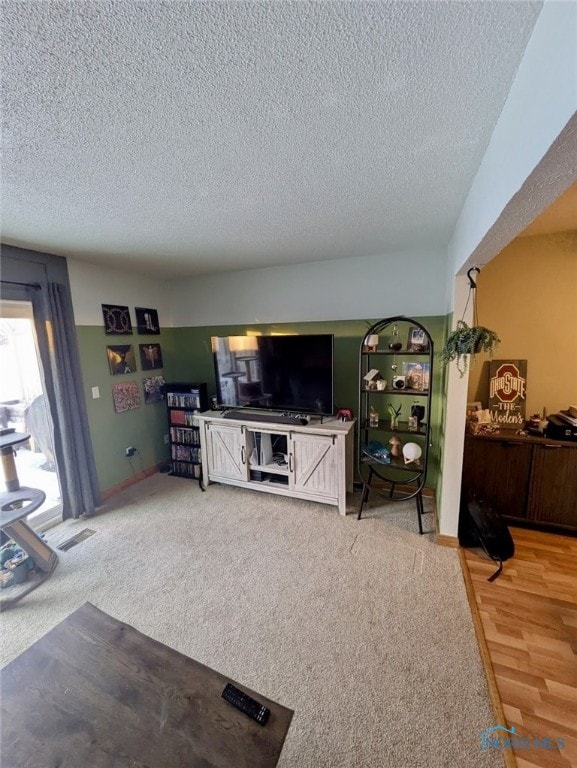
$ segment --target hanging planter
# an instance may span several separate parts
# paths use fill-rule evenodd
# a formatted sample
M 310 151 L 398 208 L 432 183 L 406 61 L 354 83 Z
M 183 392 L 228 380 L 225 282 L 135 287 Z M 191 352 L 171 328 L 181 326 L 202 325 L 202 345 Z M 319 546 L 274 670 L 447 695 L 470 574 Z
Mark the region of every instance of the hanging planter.
M 491 358 L 501 340 L 495 332 L 483 326 L 470 326 L 465 322 L 461 320 L 457 322 L 457 328 L 449 335 L 441 352 L 441 360 L 446 364 L 455 360 L 461 377 L 467 372 L 469 360 L 471 357 L 471 365 L 474 365 L 476 355 L 482 352 L 489 352 Z
M 483 326 L 478 325 L 476 313 L 475 294 L 473 294 L 473 312 L 475 325 L 470 326 L 462 319 L 457 322 L 457 327 L 449 335 L 440 354 L 441 359 L 444 364 L 455 361 L 461 378 L 466 374 L 469 364 L 473 366 L 476 361 L 476 355 L 482 352 L 488 352 L 492 357 L 501 340 L 495 332 Z M 464 317 L 471 294 L 477 287 L 470 274 L 473 271 L 481 271 L 476 267 L 469 270 L 467 274 L 470 282 L 468 299 L 463 313 Z

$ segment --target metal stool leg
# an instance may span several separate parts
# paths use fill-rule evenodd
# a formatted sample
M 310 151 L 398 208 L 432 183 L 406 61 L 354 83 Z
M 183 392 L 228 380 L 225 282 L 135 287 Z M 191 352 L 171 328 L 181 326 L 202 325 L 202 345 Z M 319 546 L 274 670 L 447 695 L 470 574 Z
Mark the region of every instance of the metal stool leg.
M 366 483 L 363 483 L 363 488 L 362 492 L 360 505 L 358 513 L 357 520 L 361 519 L 362 512 L 364 504 L 368 501 L 371 479 L 372 481 L 373 471 L 372 467 L 369 467 L 369 473 L 368 478 Z
M 419 532 L 422 536 L 423 533 L 422 520 L 422 516 L 424 513 L 422 494 L 420 490 L 415 497 L 416 501 L 417 512 Z

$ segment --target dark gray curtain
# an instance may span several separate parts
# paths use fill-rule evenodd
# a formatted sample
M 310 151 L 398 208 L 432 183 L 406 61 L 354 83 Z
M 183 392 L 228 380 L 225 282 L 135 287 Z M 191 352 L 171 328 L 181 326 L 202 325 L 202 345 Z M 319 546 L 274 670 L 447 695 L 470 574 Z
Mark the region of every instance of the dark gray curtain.
M 49 282 L 29 292 L 33 307 L 35 326 L 44 379 L 45 391 L 54 428 L 54 448 L 61 486 L 64 518 L 75 517 L 92 514 L 100 502 L 100 496 L 84 399 L 83 388 L 71 298 L 67 288 L 57 283 Z

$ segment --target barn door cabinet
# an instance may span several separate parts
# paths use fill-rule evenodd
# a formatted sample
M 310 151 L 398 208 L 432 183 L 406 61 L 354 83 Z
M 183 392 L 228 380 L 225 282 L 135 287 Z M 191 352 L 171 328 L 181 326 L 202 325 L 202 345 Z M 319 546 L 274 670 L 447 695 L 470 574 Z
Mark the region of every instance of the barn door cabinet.
M 221 414 L 208 412 L 198 417 L 201 424 L 201 439 L 204 483 L 217 482 L 280 495 L 285 495 L 335 505 L 341 514 L 346 514 L 346 493 L 352 491 L 353 422 L 343 422 L 330 418 L 321 423 L 313 420 L 307 425 L 291 426 L 223 419 Z
M 524 522 L 535 527 L 556 527 L 577 532 L 577 443 L 566 442 L 502 433 L 498 435 L 466 435 L 463 468 L 463 487 L 491 505 L 511 522 Z

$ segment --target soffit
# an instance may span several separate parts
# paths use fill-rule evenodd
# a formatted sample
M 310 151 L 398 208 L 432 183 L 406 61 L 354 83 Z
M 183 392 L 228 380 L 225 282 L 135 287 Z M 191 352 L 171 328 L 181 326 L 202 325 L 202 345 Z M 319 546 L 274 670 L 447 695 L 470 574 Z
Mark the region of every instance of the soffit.
M 577 230 L 577 182 L 571 186 L 562 194 L 527 227 L 519 234 L 519 237 L 552 234 L 566 231 Z

